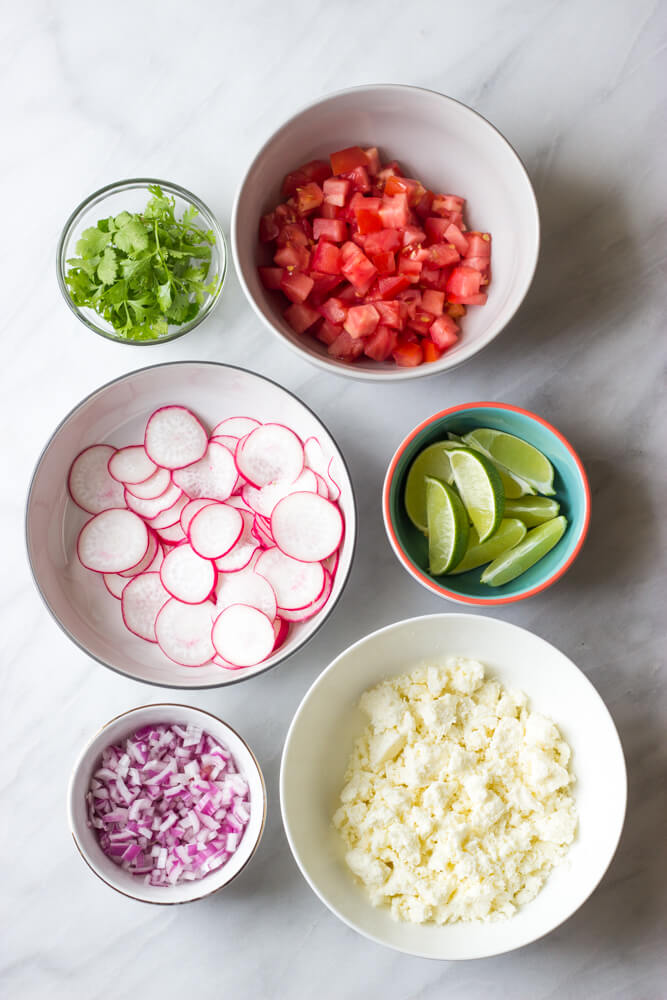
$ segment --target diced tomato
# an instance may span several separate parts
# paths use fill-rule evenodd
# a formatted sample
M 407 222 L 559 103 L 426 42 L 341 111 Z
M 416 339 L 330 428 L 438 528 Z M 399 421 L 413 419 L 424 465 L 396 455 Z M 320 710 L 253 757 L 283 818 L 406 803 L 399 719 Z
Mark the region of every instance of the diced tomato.
M 458 338 L 459 328 L 455 321 L 448 315 L 444 315 L 436 318 L 432 323 L 429 332 L 429 336 L 440 350 L 445 350 L 457 342 Z
M 347 284 L 337 292 L 337 298 L 344 303 L 359 304 L 360 295 L 354 287 L 354 286 Z
M 334 275 L 310 270 L 309 277 L 314 281 L 314 286 L 308 298 L 308 302 L 315 307 L 319 307 L 325 299 L 329 297 L 332 293 L 341 283 L 343 279 L 341 275 Z
M 259 231 L 259 237 L 261 242 L 270 242 L 276 239 L 279 233 L 279 227 L 276 221 L 275 213 L 271 212 L 261 217 Z
M 350 283 L 359 291 L 363 288 L 365 293 L 377 273 L 376 268 L 357 245 L 351 242 L 347 242 L 341 247 L 342 257 L 341 270 Z
M 340 298 L 332 296 L 322 303 L 319 309 L 320 313 L 332 324 L 343 324 L 348 312 L 348 305 Z
M 444 237 L 442 242 L 452 244 L 461 256 L 465 256 L 469 248 L 469 241 L 463 234 L 459 227 L 451 222 L 444 231 Z
M 332 219 L 336 219 L 340 217 L 339 215 L 343 210 L 336 207 L 336 206 L 325 201 L 320 207 L 319 212 L 319 218 Z
M 481 293 L 466 295 L 456 295 L 452 293 L 448 293 L 447 297 L 449 302 L 462 305 L 485 305 L 488 298 L 488 294 L 479 292 Z
M 283 268 L 265 267 L 259 267 L 258 269 L 262 283 L 267 289 L 274 290 L 279 290 L 284 272 Z
M 462 232 L 466 232 L 466 227 L 463 220 L 463 214 L 460 212 L 451 212 L 449 216 L 450 222 L 458 227 Z
M 333 243 L 323 240 L 315 246 L 311 256 L 311 265 L 312 269 L 329 275 L 341 275 L 341 267 L 340 250 Z
M 352 213 L 356 215 L 358 211 L 371 211 L 378 212 L 382 203 L 382 199 L 378 197 L 365 196 L 359 192 L 355 192 L 349 202 L 349 207 Z
M 378 172 L 376 180 L 381 189 L 384 189 L 389 178 L 397 176 L 403 176 L 401 169 L 397 161 L 394 160 L 387 164 Z
M 397 332 L 386 325 L 379 325 L 373 334 L 368 337 L 364 343 L 364 353 L 370 358 L 379 362 L 387 360 L 391 355 L 396 345 L 397 337 Z
M 315 218 L 313 221 L 313 235 L 316 240 L 324 239 L 339 243 L 345 242 L 348 234 L 347 226 L 343 220 Z
M 466 309 L 465 305 L 449 302 L 447 302 L 446 309 L 447 314 L 454 319 L 458 319 L 466 314 Z
M 404 248 L 402 251 L 401 256 L 409 260 L 421 262 L 423 264 L 429 262 L 429 249 L 422 245 L 416 244 Z
M 303 215 L 313 211 L 321 205 L 324 197 L 322 188 L 314 182 L 310 182 L 298 188 L 296 194 L 298 212 Z
M 299 170 L 304 173 L 309 180 L 314 182 L 321 186 L 327 179 L 331 177 L 331 169 L 330 164 L 325 160 L 318 159 L 307 162 Z
M 398 262 L 398 270 L 399 274 L 405 275 L 411 283 L 417 283 L 419 280 L 423 264 L 419 261 L 414 261 L 400 255 Z
M 466 238 L 468 242 L 468 250 L 466 256 L 477 257 L 490 257 L 491 249 L 491 238 L 490 234 L 473 231 L 466 234 Z
M 401 235 L 399 231 L 394 229 L 384 229 L 380 232 L 369 234 L 364 241 L 364 250 L 369 255 L 378 253 L 389 252 L 396 252 L 401 246 Z
M 488 278 L 490 262 L 490 257 L 471 257 L 469 256 L 464 259 L 463 263 L 468 267 L 478 270 L 483 276 Z
M 434 317 L 430 313 L 426 312 L 421 309 L 417 309 L 413 318 L 408 320 L 407 325 L 421 336 L 427 336 L 434 319 Z
M 317 338 L 328 346 L 332 344 L 344 331 L 342 325 L 334 325 L 326 319 L 324 319 L 316 334 Z
M 378 287 L 381 295 L 384 300 L 395 298 L 397 294 L 401 291 L 409 288 L 411 283 L 409 278 L 404 274 L 378 279 Z
M 442 243 L 437 243 L 431 245 L 428 249 L 428 261 L 430 265 L 440 268 L 451 266 L 460 260 L 460 256 L 454 245 Z
M 359 210 L 355 212 L 360 235 L 365 235 L 377 232 L 383 230 L 383 224 L 381 216 L 377 212 L 365 210 Z
M 447 282 L 447 288 L 448 298 L 450 293 L 455 296 L 465 297 L 478 294 L 480 289 L 481 275 L 479 271 L 461 264 L 453 269 Z
M 392 353 L 394 359 L 397 365 L 404 367 L 415 367 L 422 363 L 423 359 L 423 353 L 421 345 L 415 342 L 411 342 L 404 338 L 399 338 Z
M 277 239 L 278 247 L 290 244 L 307 247 L 309 243 L 308 235 L 303 226 L 297 223 L 287 223 L 280 228 Z
M 400 303 L 397 301 L 387 301 L 378 300 L 374 304 L 380 316 L 381 323 L 395 329 L 403 329 L 404 321 L 401 315 Z
M 345 330 L 354 338 L 364 337 L 374 332 L 379 322 L 379 314 L 375 307 L 371 304 L 365 304 L 363 305 L 353 306 L 349 309 L 343 325 Z
M 396 262 L 394 254 L 390 252 L 384 252 L 370 256 L 370 258 L 380 275 L 384 275 L 394 273 L 396 269 Z
M 422 345 L 423 355 L 423 359 L 425 363 L 430 363 L 439 359 L 443 352 L 430 340 L 424 340 Z
M 370 147 L 364 150 L 364 151 L 368 160 L 367 168 L 368 172 L 371 176 L 375 176 L 379 172 L 381 165 L 379 153 L 378 149 L 375 147 Z
M 404 194 L 399 194 L 390 198 L 385 196 L 379 211 L 383 224 L 385 228 L 400 229 L 406 226 L 409 221 L 409 209 L 407 196 Z
M 278 226 L 281 227 L 287 223 L 291 223 L 296 221 L 297 217 L 294 207 L 286 203 L 278 205 L 274 211 L 274 212 Z
M 402 236 L 402 244 L 404 248 L 413 244 L 422 244 L 426 239 L 426 233 L 421 229 L 415 226 L 407 225 L 403 231 Z
M 358 166 L 353 170 L 346 172 L 343 176 L 350 180 L 352 187 L 357 193 L 365 194 L 371 191 L 371 184 L 368 172 L 364 166 Z
M 348 179 L 331 177 L 324 181 L 323 186 L 324 202 L 339 207 L 343 207 L 350 193 L 351 185 Z
M 306 305 L 295 302 L 286 309 L 283 314 L 285 318 L 296 333 L 301 334 L 311 327 L 321 318 L 318 312 Z
M 435 215 L 446 216 L 453 212 L 462 213 L 465 203 L 465 199 L 453 195 L 435 194 L 432 204 L 432 210 Z
M 435 217 L 428 217 L 424 223 L 424 228 L 426 232 L 429 243 L 434 244 L 448 242 L 445 238 L 445 234 L 451 224 L 449 220 Z
M 303 303 L 314 287 L 314 282 L 312 278 L 300 271 L 284 272 L 280 285 L 280 288 L 284 293 L 292 302 L 299 303 Z
M 429 190 L 425 190 L 424 194 L 418 203 L 414 207 L 414 211 L 420 220 L 425 220 L 428 216 L 432 214 L 432 204 L 434 196 L 433 192 Z
M 281 190 L 282 196 L 286 199 L 291 197 L 296 194 L 298 187 L 305 185 L 310 181 L 308 177 L 300 168 L 287 174 L 284 179 Z
M 369 160 L 364 150 L 357 146 L 352 146 L 331 154 L 330 159 L 332 171 L 335 175 L 346 173 L 353 170 L 357 167 L 368 167 Z
M 355 339 L 346 331 L 344 330 L 329 347 L 328 352 L 331 356 L 336 357 L 342 360 L 353 361 L 363 353 L 364 347 L 364 342 L 361 338 Z
M 404 321 L 410 320 L 415 318 L 418 311 L 421 311 L 422 298 L 419 290 L 415 288 L 410 288 L 399 293 L 397 297 L 399 301 L 399 305 L 401 312 L 401 316 Z
M 421 200 L 426 192 L 424 186 L 417 180 L 409 178 L 393 176 L 387 179 L 385 187 L 385 193 L 387 196 L 403 193 L 407 195 L 410 207 L 415 207 Z
M 296 245 L 289 242 L 286 246 L 280 247 L 274 255 L 274 263 L 278 266 L 303 271 L 308 270 L 310 261 L 310 253 L 305 247 Z
M 434 316 L 442 315 L 444 310 L 445 294 L 443 291 L 429 290 L 422 291 L 422 305 L 424 310 Z

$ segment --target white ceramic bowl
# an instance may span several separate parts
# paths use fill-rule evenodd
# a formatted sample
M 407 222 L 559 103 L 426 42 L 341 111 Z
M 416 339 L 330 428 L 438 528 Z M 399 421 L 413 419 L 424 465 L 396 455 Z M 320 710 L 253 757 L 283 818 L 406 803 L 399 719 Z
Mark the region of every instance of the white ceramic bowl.
M 45 447 L 33 475 L 26 508 L 26 534 L 29 559 L 36 585 L 51 614 L 69 637 L 85 652 L 106 666 L 135 679 L 164 686 L 183 688 L 207 688 L 235 683 L 273 667 L 296 651 L 319 629 L 338 601 L 349 575 L 356 539 L 356 507 L 350 477 L 343 457 L 331 435 L 315 414 L 292 394 L 274 382 L 246 370 L 209 362 L 180 362 L 141 369 L 106 384 L 82 401 L 61 423 Z M 79 530 L 89 517 L 70 500 L 66 480 L 72 459 L 89 444 L 108 442 L 118 447 L 143 440 L 144 427 L 151 412 L 164 403 L 180 403 L 194 410 L 210 428 L 226 416 L 243 415 L 287 424 L 304 439 L 312 435 L 318 437 L 326 454 L 333 458 L 332 471 L 342 491 L 339 501 L 346 527 L 332 594 L 325 608 L 308 621 L 292 625 L 288 639 L 273 656 L 256 666 L 230 672 L 213 665 L 196 668 L 183 667 L 167 659 L 157 646 L 135 637 L 123 625 L 118 602 L 108 593 L 100 575 L 85 570 L 76 556 L 75 545 Z
M 239 278 L 250 303 L 261 320 L 290 347 L 324 369 L 352 377 L 373 380 L 400 380 L 433 374 L 454 368 L 490 343 L 511 320 L 524 299 L 533 278 L 539 250 L 539 216 L 533 189 L 521 159 L 497 129 L 472 109 L 445 95 L 419 88 L 393 85 L 376 85 L 350 89 L 317 100 L 292 116 L 260 149 L 242 181 L 235 200 L 231 228 L 233 255 Z M 403 369 L 392 363 L 376 363 L 367 358 L 350 365 L 329 357 L 325 346 L 309 335 L 297 335 L 282 317 L 275 295 L 262 287 L 256 266 L 269 263 L 267 251 L 258 243 L 258 221 L 280 201 L 280 187 L 285 173 L 314 158 L 327 157 L 332 151 L 355 144 L 378 146 L 385 159 L 397 159 L 407 172 L 436 190 L 466 197 L 468 226 L 491 232 L 493 238 L 492 279 L 485 307 L 471 307 L 463 321 L 460 341 L 436 362 Z
M 207 897 L 232 881 L 248 864 L 260 842 L 265 824 L 267 803 L 264 779 L 256 758 L 244 740 L 225 722 L 205 711 L 189 706 L 174 704 L 157 704 L 134 708 L 111 720 L 87 744 L 74 766 L 68 789 L 68 816 L 70 828 L 77 849 L 88 866 L 104 883 L 124 895 L 142 902 L 172 904 L 188 902 Z M 230 750 L 239 770 L 249 784 L 250 818 L 237 850 L 225 865 L 200 880 L 167 887 L 145 885 L 143 879 L 132 875 L 116 864 L 102 851 L 93 828 L 88 826 L 86 796 L 92 775 L 105 747 L 126 738 L 145 725 L 161 723 L 197 725 Z
M 346 649 L 317 679 L 298 708 L 287 737 L 282 760 L 280 787 L 283 820 L 292 852 L 306 880 L 329 909 L 353 929 L 379 943 L 416 956 L 449 960 L 487 957 L 521 947 L 553 930 L 573 913 L 595 889 L 614 855 L 622 830 L 626 804 L 626 770 L 619 737 L 605 705 L 585 675 L 557 649 L 535 635 L 507 622 L 477 615 L 443 614 L 402 621 L 375 632 Z M 343 843 L 330 821 L 337 804 L 346 764 L 355 740 L 367 723 L 357 706 L 361 693 L 384 679 L 407 671 L 425 661 L 439 661 L 450 654 L 479 659 L 502 684 L 526 692 L 532 708 L 552 718 L 571 747 L 579 825 L 577 837 L 561 865 L 554 870 L 540 894 L 510 919 L 487 923 L 460 923 L 439 927 L 395 922 L 386 909 L 374 908 L 345 865 Z

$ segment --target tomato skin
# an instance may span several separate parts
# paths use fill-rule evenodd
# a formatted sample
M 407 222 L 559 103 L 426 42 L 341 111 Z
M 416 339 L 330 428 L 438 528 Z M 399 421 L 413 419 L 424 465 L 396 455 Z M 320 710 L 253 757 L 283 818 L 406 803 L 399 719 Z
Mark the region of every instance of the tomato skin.
M 459 265 L 453 269 L 447 282 L 447 287 L 448 298 L 450 293 L 455 296 L 466 297 L 473 296 L 479 293 L 481 281 L 481 275 L 479 271 L 464 265 Z
M 342 243 L 347 240 L 348 230 L 346 223 L 344 221 L 336 219 L 329 220 L 329 219 L 316 218 L 313 222 L 313 235 L 316 240 L 324 239 L 336 243 Z
M 385 275 L 394 273 L 396 269 L 396 262 L 394 254 L 390 252 L 384 252 L 370 256 L 370 258 L 380 275 Z
M 306 176 L 309 181 L 312 181 L 321 186 L 325 181 L 331 177 L 331 168 L 329 163 L 325 160 L 319 159 L 315 159 L 305 164 L 298 169 Z
M 364 150 L 357 146 L 352 146 L 335 152 L 330 155 L 331 168 L 334 175 L 344 174 L 353 170 L 357 167 L 362 167 L 366 168 L 369 164 L 369 160 Z
M 455 295 L 448 292 L 448 301 L 452 303 L 463 305 L 485 305 L 489 296 L 485 293 L 481 293 L 466 295 Z
M 285 310 L 283 314 L 285 318 L 294 331 L 299 334 L 303 333 L 321 319 L 320 315 L 314 310 L 306 305 L 298 303 L 294 303 Z
M 430 338 L 442 352 L 458 341 L 459 328 L 455 321 L 448 315 L 444 315 L 437 318 L 432 322 L 429 333 Z
M 406 275 L 402 274 L 394 277 L 379 278 L 378 283 L 378 289 L 383 299 L 393 299 L 401 291 L 409 288 L 411 283 L 409 279 Z
M 415 367 L 421 364 L 423 360 L 423 353 L 421 345 L 415 342 L 411 342 L 403 338 L 399 338 L 392 353 L 394 359 L 397 365 L 401 367 Z
M 383 227 L 382 219 L 377 212 L 366 210 L 357 210 L 355 213 L 360 235 L 366 235 L 377 232 L 382 231 Z
M 258 269 L 262 283 L 268 290 L 279 290 L 284 272 L 283 268 L 267 267 L 259 267 Z
M 439 359 L 443 353 L 431 340 L 425 340 L 422 346 L 423 354 L 423 359 L 425 363 L 430 363 Z
M 294 303 L 300 304 L 304 302 L 314 287 L 314 282 L 312 278 L 305 274 L 299 271 L 285 272 L 281 280 L 280 287 L 284 294 Z

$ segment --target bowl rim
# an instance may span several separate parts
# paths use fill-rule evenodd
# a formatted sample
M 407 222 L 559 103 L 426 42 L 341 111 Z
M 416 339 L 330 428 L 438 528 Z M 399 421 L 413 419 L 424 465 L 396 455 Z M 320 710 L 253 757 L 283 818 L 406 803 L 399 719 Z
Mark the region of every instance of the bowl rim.
M 24 508 L 24 541 L 30 573 L 36 589 L 51 618 L 80 651 L 104 667 L 128 679 L 155 687 L 186 691 L 197 691 L 219 689 L 252 680 L 273 669 L 298 652 L 315 637 L 337 606 L 347 586 L 355 557 L 358 537 L 358 508 L 354 485 L 346 459 L 335 437 L 316 412 L 293 392 L 271 378 L 240 366 L 207 360 L 189 360 L 184 361 L 161 362 L 131 371 L 110 380 L 89 393 L 67 412 L 57 425 L 42 448 L 31 473 Z M 33 489 L 41 464 L 55 437 L 77 410 L 98 394 L 114 385 L 140 373 L 155 369 L 186 365 L 207 366 L 238 371 L 269 383 L 286 393 L 304 407 L 327 432 L 334 444 L 350 486 L 354 522 L 349 564 L 345 573 L 340 591 L 334 600 L 330 600 L 319 613 L 324 616 L 311 634 L 300 640 L 294 649 L 287 651 L 273 663 L 250 675 L 226 679 L 222 682 L 184 685 L 140 678 L 98 657 L 85 647 L 64 625 L 51 607 L 40 585 L 31 556 L 29 519 Z
M 487 958 L 510 953 L 533 943 L 549 935 L 573 916 L 591 897 L 602 881 L 616 855 L 625 825 L 627 813 L 628 786 L 627 765 L 621 739 L 615 721 L 604 700 L 588 676 L 568 655 L 537 633 L 508 620 L 485 614 L 479 615 L 464 611 L 438 612 L 392 622 L 356 640 L 337 655 L 320 673 L 313 681 L 297 706 L 284 741 L 279 774 L 279 791 L 281 815 L 286 837 L 293 857 L 305 881 L 327 909 L 347 926 L 366 939 L 397 952 L 435 961 L 469 961 L 475 958 Z M 617 837 L 609 858 L 597 881 L 588 894 L 569 914 L 548 930 L 512 948 L 467 958 L 453 958 L 439 959 L 429 955 L 390 944 L 349 920 L 331 903 L 324 896 L 313 882 L 303 866 L 287 820 L 284 806 L 285 762 L 293 731 L 311 694 L 327 675 L 334 670 L 342 659 L 359 646 L 380 634 L 402 626 L 416 626 L 420 622 L 435 618 L 464 619 L 476 622 L 489 621 L 528 635 L 549 647 L 567 660 L 581 676 L 586 684 L 593 690 L 610 722 L 617 742 L 623 767 L 623 809 Z
M 194 193 L 176 183 L 153 177 L 134 177 L 112 182 L 94 191 L 80 202 L 72 211 L 61 230 L 56 249 L 56 275 L 59 288 L 69 309 L 88 329 L 109 341 L 136 347 L 149 347 L 175 340 L 194 330 L 213 310 L 220 300 L 228 269 L 228 254 L 226 240 L 223 229 L 213 211 Z M 176 328 L 173 332 L 154 340 L 139 341 L 117 337 L 109 330 L 90 320 L 72 300 L 66 285 L 64 271 L 64 251 L 83 213 L 102 201 L 109 195 L 125 190 L 146 188 L 150 185 L 158 185 L 164 190 L 195 206 L 214 231 L 220 260 L 220 273 L 216 289 L 194 319 Z
M 81 750 L 72 767 L 67 788 L 67 816 L 70 833 L 77 851 L 91 872 L 106 885 L 122 896 L 147 905 L 168 906 L 184 905 L 208 898 L 232 883 L 245 869 L 255 855 L 263 836 L 266 824 L 268 808 L 268 799 L 265 778 L 256 756 L 247 742 L 236 729 L 219 717 L 208 711 L 195 706 L 169 702 L 161 702 L 136 706 L 114 716 L 93 733 Z M 157 708 L 185 709 L 211 718 L 217 723 L 234 734 L 244 746 L 253 762 L 259 778 L 262 790 L 262 819 L 256 840 L 248 857 L 240 869 L 230 878 L 205 894 L 182 900 L 149 900 L 126 892 L 106 879 L 88 857 L 78 840 L 74 831 L 73 806 L 74 782 L 92 745 L 103 732 L 116 722 L 137 712 Z
M 446 408 L 424 420 L 407 435 L 399 445 L 391 460 L 385 476 L 382 497 L 383 518 L 388 539 L 395 554 L 403 566 L 422 586 L 441 597 L 465 605 L 492 607 L 513 603 L 536 595 L 552 585 L 568 571 L 580 553 L 589 529 L 591 510 L 591 495 L 589 482 L 583 463 L 573 447 L 560 431 L 543 418 L 529 410 L 508 403 L 488 401 L 475 401 Z M 437 584 L 409 560 L 396 535 L 391 514 L 390 496 L 397 465 L 402 455 L 411 442 L 423 431 L 431 425 L 444 417 L 476 408 L 491 408 L 505 410 L 522 415 L 541 425 L 555 436 L 570 454 L 579 473 L 584 495 L 584 519 L 574 548 L 567 560 L 543 581 L 529 589 L 514 595 L 501 597 L 473 597 L 456 592 Z
M 375 83 L 360 85 L 327 93 L 299 107 L 275 130 L 265 140 L 252 158 L 237 187 L 233 202 L 230 225 L 231 249 L 237 277 L 249 304 L 264 326 L 293 352 L 323 370 L 333 374 L 368 382 L 382 382 L 401 381 L 441 374 L 454 370 L 472 359 L 492 343 L 512 321 L 523 304 L 533 282 L 540 254 L 541 234 L 539 207 L 531 179 L 525 164 L 514 147 L 498 128 L 478 111 L 465 103 L 431 88 L 396 83 Z M 238 211 L 242 193 L 249 174 L 277 136 L 289 127 L 303 114 L 331 100 L 357 93 L 361 94 L 378 90 L 393 91 L 412 91 L 435 96 L 446 102 L 459 106 L 488 126 L 507 147 L 513 155 L 526 183 L 535 225 L 535 243 L 533 261 L 521 298 L 514 310 L 503 325 L 492 337 L 465 356 L 452 362 L 446 353 L 437 361 L 429 364 L 422 364 L 412 368 L 396 366 L 395 370 L 385 372 L 361 370 L 352 365 L 337 364 L 305 349 L 298 343 L 290 340 L 267 318 L 257 304 L 247 285 L 239 260 L 238 243 Z

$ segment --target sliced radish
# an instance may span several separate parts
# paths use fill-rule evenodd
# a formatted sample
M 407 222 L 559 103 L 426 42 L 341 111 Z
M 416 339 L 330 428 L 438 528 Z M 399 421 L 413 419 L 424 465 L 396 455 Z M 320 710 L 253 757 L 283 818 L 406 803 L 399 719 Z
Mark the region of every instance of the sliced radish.
M 127 570 L 121 572 L 120 575 L 128 578 L 147 571 L 154 561 L 158 553 L 158 549 L 161 548 L 155 533 L 149 530 L 149 542 L 148 547 L 144 556 L 136 566 L 131 567 Z
M 170 470 L 159 468 L 144 482 L 137 484 L 127 484 L 127 492 L 139 499 L 156 499 L 164 494 L 172 482 Z
M 227 448 L 233 456 L 235 452 L 238 442 L 238 438 L 225 435 L 211 435 L 210 443 L 214 442 Z
M 182 527 L 180 521 L 173 525 L 170 525 L 161 529 L 158 529 L 157 533 L 162 542 L 164 542 L 171 546 L 173 546 L 187 540 L 187 536 Z
M 268 617 L 256 608 L 241 604 L 235 604 L 223 610 L 215 620 L 212 630 L 212 639 L 216 652 L 225 660 L 237 666 L 255 666 L 271 654 L 275 641 L 275 635 L 272 622 Z
M 170 598 L 170 594 L 166 590 L 161 581 L 159 573 L 153 572 L 145 572 L 135 577 L 128 582 L 122 593 L 121 602 L 121 609 L 124 623 L 129 630 L 139 637 L 150 642 L 157 642 L 155 634 L 155 626 L 158 613 Z
M 255 515 L 252 530 L 255 537 L 264 548 L 272 548 L 276 544 L 270 529 L 270 523 L 260 515 Z
M 203 457 L 184 468 L 174 471 L 172 477 L 174 482 L 191 498 L 207 497 L 212 499 L 225 500 L 231 495 L 237 480 L 237 471 L 232 453 L 223 445 L 212 441 L 208 446 Z
M 287 496 L 276 505 L 271 518 L 271 531 L 279 548 L 294 559 L 310 562 L 318 562 L 328 557 L 339 547 L 343 534 L 343 519 L 339 509 L 336 505 L 314 493 L 294 493 Z
M 145 556 L 149 543 L 149 533 L 147 527 L 138 515 L 126 509 L 116 508 L 102 511 L 86 523 L 80 532 L 77 543 L 77 553 L 82 564 L 87 568 L 99 573 L 118 573 L 137 565 Z
M 150 527 L 156 530 L 162 530 L 171 526 L 180 524 L 180 516 L 182 511 L 188 502 L 188 497 L 183 492 L 171 506 L 162 511 L 148 522 Z
M 239 539 L 244 529 L 244 522 L 240 511 L 223 503 L 214 503 L 206 506 L 193 517 L 189 529 L 189 536 L 192 547 L 197 553 L 205 558 L 216 559 L 228 553 Z
M 194 414 L 184 406 L 172 405 L 160 408 L 153 413 L 147 423 L 144 442 L 146 453 L 157 465 L 170 469 L 181 469 L 196 462 L 204 456 L 208 443 L 208 436 L 203 426 Z
M 297 479 L 304 467 L 304 451 L 300 440 L 293 431 L 281 424 L 269 423 L 256 429 L 240 442 L 236 452 L 236 462 L 239 472 L 254 486 L 259 487 L 282 480 L 292 482 Z
M 255 571 L 266 578 L 271 585 L 276 595 L 278 611 L 282 616 L 283 610 L 297 610 L 310 606 L 322 593 L 325 583 L 325 573 L 320 563 L 301 562 L 285 555 L 278 547 L 265 550 L 255 564 Z
M 329 497 L 329 488 L 326 481 L 322 476 L 317 473 L 312 474 L 316 476 L 317 484 L 317 494 L 328 500 Z
M 70 495 L 75 504 L 88 513 L 97 514 L 105 510 L 125 506 L 123 486 L 110 476 L 108 469 L 109 462 L 117 450 L 110 445 L 98 444 L 87 448 L 77 455 L 70 468 L 68 479 L 68 487 Z
M 324 569 L 331 574 L 332 580 L 335 576 L 340 558 L 340 551 L 339 549 L 322 562 Z
M 192 518 L 204 507 L 217 501 L 210 498 L 197 498 L 186 503 L 180 514 L 180 523 L 183 530 L 187 535 Z
M 130 583 L 129 578 L 117 573 L 106 573 L 102 575 L 104 583 L 107 589 L 112 596 L 119 600 L 121 599 L 123 590 Z
M 330 490 L 329 498 L 334 502 L 338 502 L 342 491 L 337 481 L 334 477 L 334 473 L 332 471 L 332 466 L 335 460 L 332 458 L 329 463 L 327 473 Z
M 119 449 L 109 460 L 108 467 L 110 475 L 116 480 L 124 485 L 145 483 L 157 470 L 157 466 L 147 455 L 143 445 L 132 445 Z
M 318 492 L 316 475 L 309 469 L 304 469 L 293 483 L 289 483 L 284 480 L 276 483 L 272 483 L 258 489 L 248 483 L 243 487 L 241 495 L 244 500 L 253 511 L 269 519 L 278 502 L 291 493 L 298 492 Z
M 169 659 L 184 666 L 194 667 L 201 666 L 210 661 L 216 652 L 211 640 L 211 635 L 214 607 L 210 602 L 190 605 L 171 598 L 163 606 L 159 612 L 155 624 L 155 635 L 161 649 Z
M 328 601 L 332 591 L 333 585 L 333 580 L 330 574 L 325 571 L 325 584 L 322 592 L 316 600 L 307 607 L 295 610 L 281 609 L 281 616 L 288 622 L 298 622 L 307 620 L 322 610 Z
M 254 522 L 253 515 L 241 509 L 240 513 L 243 520 L 243 529 L 238 539 L 231 549 L 224 555 L 215 560 L 217 568 L 221 573 L 236 573 L 245 568 L 260 545 L 252 530 Z
M 187 542 L 174 548 L 165 556 L 160 569 L 160 577 L 163 587 L 175 598 L 189 604 L 198 604 L 206 601 L 214 589 L 217 572 L 214 563 L 198 555 Z
M 250 506 L 246 502 L 243 498 L 242 494 L 238 495 L 233 495 L 227 499 L 226 504 L 242 511 L 245 511 L 254 516 L 254 512 Z
M 275 652 L 284 642 L 289 632 L 289 624 L 284 618 L 276 617 L 273 622 L 275 638 L 274 647 L 272 652 Z
M 261 422 L 253 418 L 240 416 L 233 416 L 225 419 L 215 426 L 211 435 L 212 437 L 225 436 L 230 436 L 236 439 L 243 437 L 250 433 L 255 429 L 260 426 Z
M 216 606 L 220 612 L 231 605 L 241 604 L 257 608 L 273 621 L 277 613 L 277 605 L 276 596 L 269 582 L 262 576 L 252 570 L 245 569 L 238 572 L 220 575 L 218 582 Z
M 156 498 L 144 499 L 135 496 L 126 489 L 124 495 L 125 502 L 128 507 L 143 518 L 150 519 L 156 518 L 160 513 L 172 507 L 180 497 L 182 493 L 181 489 L 175 483 L 171 483 L 165 491 Z
M 335 502 L 339 499 L 341 490 L 331 476 L 331 466 L 334 459 L 328 459 L 318 439 L 314 437 L 309 437 L 304 443 L 304 453 L 306 466 L 318 474 L 323 479 L 327 486 L 329 499 Z

